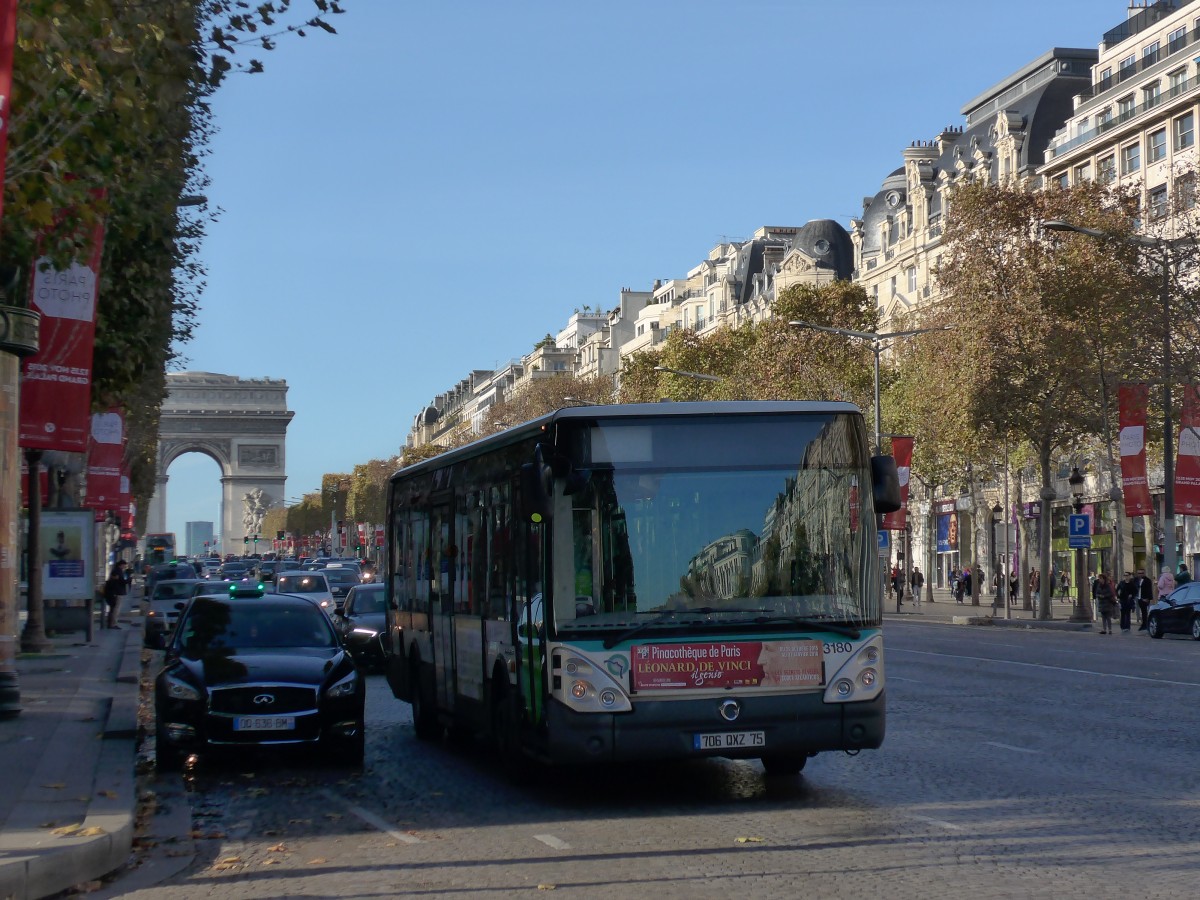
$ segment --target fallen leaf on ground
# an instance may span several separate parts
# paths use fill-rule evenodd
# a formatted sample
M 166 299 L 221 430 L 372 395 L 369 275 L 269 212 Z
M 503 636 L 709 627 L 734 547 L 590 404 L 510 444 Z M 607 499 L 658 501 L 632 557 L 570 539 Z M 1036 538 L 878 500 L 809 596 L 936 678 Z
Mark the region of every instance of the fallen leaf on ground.
M 325 864 L 328 860 L 322 857 L 318 857 L 311 860 L 307 863 L 310 865 Z
M 267 858 L 262 861 L 262 865 L 275 865 L 282 864 L 282 860 L 271 858 Z
M 538 884 L 537 887 L 538 890 L 552 890 L 556 889 L 556 885 L 552 884 Z
M 52 833 L 58 835 L 66 836 L 73 835 L 80 830 L 81 826 L 79 825 L 70 825 L 54 829 Z
M 288 849 L 284 843 L 279 843 L 275 845 L 268 848 L 268 852 L 288 852 Z
M 764 840 L 760 837 L 736 837 L 736 843 L 761 842 Z
M 78 832 L 78 836 L 93 836 L 102 835 L 107 833 L 102 827 L 96 826 L 92 826 L 82 829 Z
M 306 819 L 298 818 L 296 819 L 290 819 L 288 824 L 295 825 L 312 825 L 312 819 Z

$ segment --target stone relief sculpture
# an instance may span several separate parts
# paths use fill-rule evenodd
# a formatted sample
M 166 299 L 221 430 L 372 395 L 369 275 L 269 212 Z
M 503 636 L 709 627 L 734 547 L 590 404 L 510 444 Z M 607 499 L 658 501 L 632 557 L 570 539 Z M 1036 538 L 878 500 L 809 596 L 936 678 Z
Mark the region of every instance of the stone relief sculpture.
M 264 516 L 271 503 L 271 498 L 258 487 L 243 496 L 244 513 L 243 518 L 243 526 L 245 534 L 261 534 Z

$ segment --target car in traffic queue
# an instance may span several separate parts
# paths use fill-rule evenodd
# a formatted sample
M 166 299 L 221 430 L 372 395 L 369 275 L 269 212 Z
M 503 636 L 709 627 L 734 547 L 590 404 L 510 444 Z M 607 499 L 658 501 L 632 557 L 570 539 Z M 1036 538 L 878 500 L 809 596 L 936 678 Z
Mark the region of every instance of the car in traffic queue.
M 299 571 L 281 573 L 274 579 L 274 589 L 276 593 L 288 593 L 300 595 L 316 601 L 328 615 L 332 615 L 336 607 L 336 601 L 324 572 Z
M 1200 640 L 1200 582 L 1189 582 L 1179 587 L 1150 607 L 1147 612 L 1146 630 L 1152 638 L 1160 639 L 1167 634 L 1180 634 L 1189 635 L 1195 640 Z
M 340 632 L 344 645 L 364 671 L 383 671 L 385 663 L 382 635 L 386 633 L 386 602 L 385 585 L 380 582 L 355 586 L 349 592 L 341 609 L 336 611 L 334 617 L 334 625 Z
M 227 596 L 200 596 L 189 601 L 165 650 L 164 664 L 155 681 L 156 766 L 163 771 L 177 769 L 189 754 L 261 747 L 315 749 L 331 761 L 360 766 L 365 746 L 365 681 L 326 615 L 310 598 L 266 593 L 244 585 Z
M 340 609 L 351 589 L 361 583 L 361 573 L 357 566 L 335 563 L 327 566 L 321 570 L 327 581 L 335 602 L 335 608 Z
M 156 581 L 143 599 L 144 623 L 143 647 L 152 648 L 160 648 L 166 643 L 167 637 L 176 624 L 182 607 L 193 595 L 198 586 L 208 586 L 211 582 L 191 577 Z

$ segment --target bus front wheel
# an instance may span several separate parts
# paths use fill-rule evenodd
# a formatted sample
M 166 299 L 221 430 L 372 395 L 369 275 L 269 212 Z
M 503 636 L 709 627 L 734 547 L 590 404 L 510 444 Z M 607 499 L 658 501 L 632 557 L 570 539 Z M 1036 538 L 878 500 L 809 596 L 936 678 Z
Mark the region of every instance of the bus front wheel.
M 412 713 L 415 733 L 420 740 L 434 740 L 440 736 L 440 730 L 435 711 L 428 700 L 425 690 L 425 681 L 421 676 L 421 669 L 419 661 L 414 659 L 410 672 L 410 690 Z
M 794 776 L 799 774 L 804 768 L 808 757 L 802 754 L 790 755 L 765 756 L 760 759 L 767 775 L 773 777 Z

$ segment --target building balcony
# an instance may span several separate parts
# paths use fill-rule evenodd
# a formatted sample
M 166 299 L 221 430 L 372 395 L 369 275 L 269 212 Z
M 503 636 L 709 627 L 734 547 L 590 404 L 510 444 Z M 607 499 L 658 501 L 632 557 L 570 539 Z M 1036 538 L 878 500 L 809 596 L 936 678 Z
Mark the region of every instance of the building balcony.
M 1152 110 L 1159 109 L 1173 101 L 1195 91 L 1200 85 L 1200 76 L 1187 80 L 1141 104 L 1121 114 L 1100 123 L 1073 138 L 1050 146 L 1047 151 L 1047 161 L 1051 161 L 1059 156 L 1097 139 L 1131 122 Z

